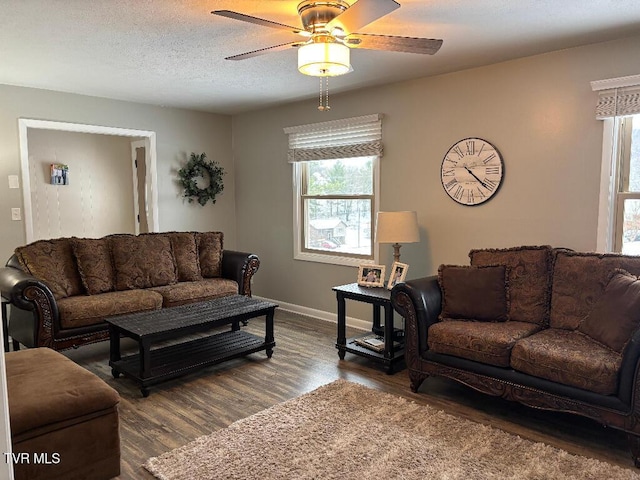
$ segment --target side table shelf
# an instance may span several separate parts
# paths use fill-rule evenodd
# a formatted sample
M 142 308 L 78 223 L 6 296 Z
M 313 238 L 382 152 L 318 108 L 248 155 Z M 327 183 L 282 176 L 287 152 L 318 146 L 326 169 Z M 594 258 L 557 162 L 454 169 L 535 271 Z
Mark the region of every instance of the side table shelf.
M 385 365 L 389 374 L 395 373 L 395 367 L 404 360 L 404 352 L 403 331 L 393 327 L 393 310 L 390 300 L 390 291 L 384 288 L 372 288 L 362 287 L 355 283 L 334 287 L 332 290 L 336 292 L 337 300 L 337 314 L 338 331 L 336 346 L 340 359 L 344 360 L 346 352 L 365 357 Z M 346 338 L 346 299 L 373 304 L 373 321 L 372 332 L 384 338 L 384 351 L 379 352 L 357 344 L 355 340 L 361 337 L 370 335 L 369 333 L 353 337 Z M 384 310 L 384 326 L 381 325 L 381 309 Z

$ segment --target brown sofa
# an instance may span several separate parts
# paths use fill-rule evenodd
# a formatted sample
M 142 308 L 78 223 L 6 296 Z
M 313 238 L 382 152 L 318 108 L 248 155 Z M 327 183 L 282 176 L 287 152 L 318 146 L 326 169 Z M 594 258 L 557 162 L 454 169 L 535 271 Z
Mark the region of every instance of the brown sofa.
M 107 480 L 120 474 L 120 445 L 118 412 L 117 408 L 120 398 L 117 392 L 94 374 L 79 366 L 61 354 L 47 348 L 37 348 L 5 354 L 6 373 L 14 470 L 15 480 Z
M 636 466 L 640 466 L 640 305 L 640 257 L 611 254 L 582 253 L 542 246 L 505 249 L 471 250 L 469 266 L 441 265 L 437 275 L 408 281 L 395 286 L 391 293 L 392 305 L 405 318 L 406 342 L 405 355 L 413 392 L 417 390 L 429 375 L 448 377 L 483 392 L 539 408 L 574 413 L 591 418 L 605 425 L 627 432 L 631 451 Z
M 168 232 L 133 235 L 118 234 L 96 239 L 76 238 L 63 238 L 37 241 L 17 249 L 4 268 L 0 268 L 0 289 L 3 299 L 10 301 L 9 316 L 9 334 L 16 343 L 31 347 L 45 347 L 61 350 L 107 339 L 109 334 L 104 318 L 109 316 L 158 309 L 235 294 L 251 296 L 251 279 L 260 266 L 257 255 L 223 249 L 223 234 L 219 232 Z

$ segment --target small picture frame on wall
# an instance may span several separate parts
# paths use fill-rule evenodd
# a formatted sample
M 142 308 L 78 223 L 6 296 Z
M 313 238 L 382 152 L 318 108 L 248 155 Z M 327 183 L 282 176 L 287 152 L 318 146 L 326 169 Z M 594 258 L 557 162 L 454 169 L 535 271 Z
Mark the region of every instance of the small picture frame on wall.
M 405 280 L 407 272 L 409 265 L 404 263 L 394 262 L 391 268 L 391 271 L 387 287 L 388 289 L 392 289 L 397 283 L 401 283 Z
M 69 169 L 68 165 L 62 164 L 51 164 L 50 171 L 51 169 L 51 179 L 50 181 L 51 185 L 69 185 Z
M 384 287 L 386 265 L 373 265 L 367 264 L 365 265 L 360 265 L 358 271 L 358 285 L 370 287 Z

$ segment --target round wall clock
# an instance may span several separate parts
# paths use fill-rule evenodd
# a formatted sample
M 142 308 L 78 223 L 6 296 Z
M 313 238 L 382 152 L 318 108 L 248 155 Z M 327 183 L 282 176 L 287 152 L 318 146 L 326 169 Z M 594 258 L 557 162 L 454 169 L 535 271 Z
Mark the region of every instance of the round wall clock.
M 474 206 L 486 202 L 496 194 L 503 180 L 504 166 L 502 157 L 498 150 L 488 141 L 478 138 L 465 138 L 455 143 L 447 152 L 444 157 L 441 168 L 441 179 L 444 190 L 454 201 L 467 206 Z

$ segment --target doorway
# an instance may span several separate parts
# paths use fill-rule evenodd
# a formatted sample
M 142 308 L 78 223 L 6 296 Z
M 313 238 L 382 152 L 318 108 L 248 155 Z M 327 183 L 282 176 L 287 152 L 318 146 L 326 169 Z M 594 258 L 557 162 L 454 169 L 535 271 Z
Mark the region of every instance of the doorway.
M 61 122 L 26 119 L 19 119 L 19 130 L 21 165 L 23 189 L 24 216 L 26 244 L 39 239 L 34 232 L 34 214 L 44 215 L 48 212 L 34 212 L 32 197 L 32 187 L 30 179 L 30 161 L 28 136 L 30 131 L 37 130 L 51 130 L 102 135 L 109 135 L 134 139 L 131 147 L 136 156 L 142 155 L 144 167 L 144 173 L 138 174 L 134 169 L 134 198 L 133 207 L 129 210 L 132 218 L 137 218 L 140 212 L 144 213 L 145 226 L 143 231 L 159 231 L 158 218 L 157 193 L 156 150 L 156 132 Z M 140 231 L 140 224 L 136 221 L 136 234 Z M 140 200 L 145 201 L 142 210 Z M 96 191 L 97 196 L 101 193 Z

